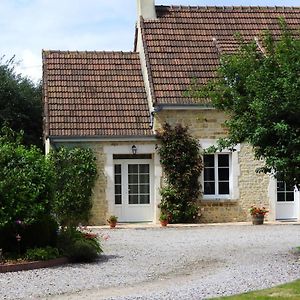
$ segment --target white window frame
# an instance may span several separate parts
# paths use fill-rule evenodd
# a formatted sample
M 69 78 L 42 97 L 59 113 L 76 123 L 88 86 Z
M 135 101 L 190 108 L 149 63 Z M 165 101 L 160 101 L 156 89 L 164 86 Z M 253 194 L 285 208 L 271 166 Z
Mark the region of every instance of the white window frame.
M 210 154 L 214 156 L 214 173 L 215 177 L 214 178 L 215 190 L 215 194 L 204 194 L 204 173 L 203 174 L 202 187 L 203 185 L 203 195 L 205 199 L 229 199 L 231 198 L 232 190 L 232 157 L 231 153 L 225 152 L 218 153 Z M 218 168 L 218 159 L 219 155 L 228 155 L 229 159 L 229 194 L 219 194 L 219 187 Z M 204 172 L 204 168 L 203 171 Z
M 204 194 L 204 175 L 203 171 L 201 177 L 201 181 L 203 192 L 203 200 L 216 201 L 235 201 L 239 199 L 239 193 L 238 178 L 240 174 L 240 168 L 238 160 L 238 154 L 240 151 L 240 143 L 235 147 L 235 151 L 231 151 L 228 149 L 224 149 L 222 152 L 218 151 L 214 153 L 215 161 L 215 191 L 218 191 L 218 176 L 217 163 L 216 165 L 218 154 L 229 154 L 229 194 L 221 194 L 216 193 L 212 195 L 208 195 Z M 216 146 L 216 139 L 201 139 L 199 142 L 202 149 L 204 150 L 212 146 Z

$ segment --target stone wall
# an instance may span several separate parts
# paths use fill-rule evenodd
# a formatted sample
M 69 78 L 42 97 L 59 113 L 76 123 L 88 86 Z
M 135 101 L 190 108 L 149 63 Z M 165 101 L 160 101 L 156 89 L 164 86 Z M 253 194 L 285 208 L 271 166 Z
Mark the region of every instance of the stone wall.
M 163 110 L 155 115 L 155 130 L 159 130 L 166 121 L 173 126 L 179 123 L 185 126 L 189 126 L 189 132 L 194 136 L 198 138 L 209 139 L 214 139 L 226 136 L 227 130 L 224 124 L 225 120 L 227 119 L 224 113 L 213 109 L 205 109 L 201 110 Z
M 249 209 L 252 204 L 269 207 L 269 198 L 268 194 L 269 176 L 255 173 L 255 169 L 261 166 L 262 162 L 254 159 L 253 153 L 249 145 L 241 145 L 241 149 L 238 153 L 239 173 L 238 181 L 239 193 L 238 199 L 214 200 L 205 200 L 201 199 L 201 215 L 200 222 L 206 223 L 219 222 L 231 222 L 248 221 L 252 218 L 249 214 Z M 226 128 L 224 124 L 226 117 L 224 113 L 213 109 L 206 109 L 197 111 L 189 110 L 163 110 L 156 115 L 155 122 L 155 129 L 159 130 L 166 121 L 173 126 L 178 123 L 189 127 L 189 132 L 198 139 L 217 139 L 221 137 L 225 137 L 227 132 Z

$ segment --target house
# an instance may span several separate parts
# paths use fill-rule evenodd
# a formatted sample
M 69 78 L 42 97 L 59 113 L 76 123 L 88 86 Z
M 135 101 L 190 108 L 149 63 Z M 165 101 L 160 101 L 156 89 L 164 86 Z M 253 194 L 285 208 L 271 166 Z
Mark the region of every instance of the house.
M 184 95 L 193 77 L 204 83 L 213 76 L 219 61 L 220 53 L 235 51 L 237 44 L 234 39 L 234 34 L 238 32 L 247 40 L 256 39 L 258 44 L 261 31 L 267 29 L 274 33 L 278 32 L 278 18 L 283 16 L 291 28 L 296 31 L 300 26 L 300 8 L 282 7 L 207 7 L 155 6 L 154 0 L 137 0 L 137 21 L 133 52 L 91 52 L 43 51 L 43 78 L 45 119 L 44 124 L 44 132 L 46 152 L 52 147 L 63 145 L 74 146 L 87 146 L 93 149 L 97 158 L 99 176 L 93 194 L 93 205 L 91 223 L 97 225 L 105 223 L 107 216 L 111 214 L 117 215 L 120 221 L 127 222 L 157 221 L 159 213 L 160 193 L 162 178 L 162 169 L 156 149 L 158 142 L 154 133 L 165 123 L 188 125 L 191 133 L 197 138 L 203 149 L 215 144 L 217 138 L 226 136 L 225 115 L 213 108 L 207 100 L 199 102 Z M 250 146 L 246 144 L 237 145 L 235 152 L 224 152 L 205 156 L 205 175 L 201 178 L 204 190 L 201 202 L 201 222 L 221 222 L 244 221 L 249 218 L 248 208 L 253 204 L 263 204 L 270 209 L 269 219 L 300 219 L 299 192 L 287 189 L 285 184 L 263 174 L 256 174 L 255 169 L 263 163 L 255 160 Z

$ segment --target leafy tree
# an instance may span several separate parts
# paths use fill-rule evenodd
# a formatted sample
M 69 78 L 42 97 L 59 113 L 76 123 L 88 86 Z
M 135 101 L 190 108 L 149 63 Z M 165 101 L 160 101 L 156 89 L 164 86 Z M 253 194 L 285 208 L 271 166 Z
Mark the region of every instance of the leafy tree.
M 41 99 L 42 97 L 41 84 L 35 85 L 32 81 L 27 78 L 23 77 L 15 72 L 15 64 L 14 57 L 6 62 L 3 56 L 0 60 L 0 127 L 6 124 L 17 132 L 24 130 L 24 137 L 23 141 L 27 145 L 33 144 L 42 147 L 42 103 Z
M 64 226 L 67 225 L 76 226 L 81 222 L 87 222 L 89 218 L 90 212 L 92 205 L 91 196 L 97 173 L 96 159 L 91 149 L 77 148 L 68 148 L 62 147 L 57 151 L 50 152 L 50 158 L 53 163 L 56 181 L 56 186 L 54 205 L 54 212 L 60 224 Z
M 188 128 L 177 124 L 173 129 L 167 122 L 157 135 L 161 142 L 158 152 L 160 155 L 160 160 L 164 170 L 166 182 L 164 188 L 161 189 L 162 200 L 160 206 L 162 212 L 169 214 L 173 223 L 194 221 L 197 216 L 198 212 L 197 200 L 200 194 L 200 188 L 199 179 L 202 169 L 202 161 L 198 141 L 188 133 Z
M 264 166 L 257 170 L 259 172 L 281 174 L 283 179 L 289 183 L 299 185 L 300 179 L 300 40 L 291 34 L 285 23 L 281 20 L 281 33 L 277 40 L 269 33 L 265 33 L 263 40 L 263 47 L 259 50 L 256 41 L 248 43 L 239 38 L 240 45 L 239 50 L 233 54 L 222 55 L 216 78 L 195 92 L 193 96 L 202 97 L 210 97 L 214 106 L 228 114 L 230 118 L 226 123 L 229 131 L 227 138 L 219 140 L 218 147 L 221 150 L 227 147 L 232 147 L 238 143 L 247 142 L 253 146 L 255 157 L 264 160 Z
M 20 143 L 22 139 L 20 135 L 14 134 L 11 129 L 4 127 L 0 133 L 0 224 L 0 228 L 7 225 L 13 224 L 18 220 L 28 225 L 40 219 L 44 214 L 48 215 L 51 209 L 52 194 L 53 188 L 52 182 L 53 175 L 51 165 L 40 150 L 33 145 L 29 149 Z

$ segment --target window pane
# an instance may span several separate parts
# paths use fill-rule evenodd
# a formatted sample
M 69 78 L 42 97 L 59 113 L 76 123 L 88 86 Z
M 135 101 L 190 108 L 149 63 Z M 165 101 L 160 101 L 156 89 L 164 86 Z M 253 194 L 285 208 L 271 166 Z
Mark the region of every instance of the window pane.
M 115 165 L 115 174 L 118 173 L 120 174 L 121 172 L 121 165 Z
M 219 168 L 218 171 L 218 176 L 219 180 L 223 180 L 228 181 L 229 179 L 229 168 Z
M 294 187 L 290 185 L 286 184 L 285 185 L 285 190 L 288 191 L 294 191 Z
M 215 172 L 214 168 L 205 168 L 204 171 L 204 181 L 214 181 L 215 179 Z
M 138 204 L 138 195 L 129 195 L 129 204 Z
M 128 182 L 131 183 L 138 183 L 138 175 L 128 175 Z
M 284 201 L 285 201 L 285 199 L 284 192 L 278 192 L 277 195 L 277 201 L 281 202 Z
M 229 154 L 218 154 L 218 166 L 221 167 L 229 167 Z
M 283 181 L 277 181 L 277 191 L 284 191 L 284 186 L 285 186 Z
M 150 202 L 150 196 L 148 195 L 140 195 L 140 204 L 149 204 Z
M 219 194 L 222 195 L 229 195 L 229 182 L 219 182 Z
M 115 184 L 121 184 L 121 175 L 115 175 Z
M 214 167 L 214 155 L 204 155 L 204 166 L 207 167 Z
M 121 194 L 121 185 L 115 185 L 115 194 Z
M 122 204 L 122 202 L 121 195 L 115 195 L 115 204 Z
M 286 192 L 286 201 L 294 201 L 294 192 Z
M 139 179 L 140 181 L 140 183 L 149 183 L 149 175 L 140 175 Z
M 149 185 L 140 185 L 140 193 L 143 194 L 148 194 L 149 192 Z
M 138 185 L 129 185 L 129 194 L 138 194 Z
M 213 182 L 204 182 L 204 194 L 211 195 L 215 194 L 215 183 Z
M 149 173 L 149 164 L 140 164 L 139 167 L 139 172 L 142 173 L 147 173 L 145 174 Z
M 128 166 L 128 173 L 138 173 L 138 164 L 131 164 L 129 165 Z

